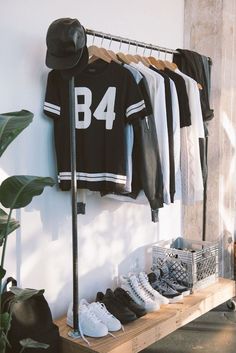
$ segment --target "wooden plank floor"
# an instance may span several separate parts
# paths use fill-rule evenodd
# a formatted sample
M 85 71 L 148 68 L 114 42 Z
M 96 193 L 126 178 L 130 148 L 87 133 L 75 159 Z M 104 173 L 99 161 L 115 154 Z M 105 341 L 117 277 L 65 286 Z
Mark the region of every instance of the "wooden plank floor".
M 105 353 L 136 353 L 169 334 L 177 329 L 202 315 L 210 310 L 235 296 L 235 282 L 231 280 L 220 278 L 217 282 L 184 298 L 182 302 L 174 304 L 163 305 L 159 311 L 154 313 L 150 313 L 129 324 L 125 325 L 125 332 L 121 331 L 114 333 L 116 338 L 109 336 L 102 338 L 88 338 L 91 345 L 89 346 L 81 339 L 72 340 L 68 335 L 69 328 L 66 324 L 66 319 L 65 317 L 55 322 L 59 327 L 61 338 L 61 353 L 86 353 L 90 352 Z

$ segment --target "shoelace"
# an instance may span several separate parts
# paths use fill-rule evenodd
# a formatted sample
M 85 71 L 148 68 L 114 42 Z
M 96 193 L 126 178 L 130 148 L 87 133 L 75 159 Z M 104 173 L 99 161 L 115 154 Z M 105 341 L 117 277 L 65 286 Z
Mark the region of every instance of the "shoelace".
M 82 339 L 90 346 L 90 342 L 86 339 L 83 333 L 83 332 L 80 321 L 79 319 L 78 324 L 79 333 Z M 69 331 L 68 334 L 69 337 L 75 338 L 72 331 Z
M 130 284 L 135 293 L 142 301 L 147 302 L 151 300 L 151 299 L 148 293 L 144 290 L 143 289 L 140 285 L 136 277 L 134 276 L 133 275 L 130 279 Z
M 130 292 L 126 292 L 125 290 L 124 295 L 125 299 L 126 298 L 129 303 L 132 302 L 134 302 L 131 296 L 130 297 Z
M 80 308 L 80 310 L 78 311 L 86 310 L 88 314 L 88 318 L 92 320 L 95 324 L 98 323 L 102 322 L 100 321 L 102 320 L 98 319 L 92 310 L 93 309 L 84 305 Z M 82 338 L 90 347 L 90 342 L 86 339 L 83 333 L 83 332 L 80 321 L 79 319 L 79 330 Z
M 150 293 L 154 295 L 158 295 L 159 293 L 152 288 L 148 281 L 148 280 L 144 274 L 142 277 L 142 274 L 139 278 L 141 285 Z
M 106 308 L 104 303 L 97 302 L 96 304 L 102 309 L 102 313 L 104 317 L 105 315 L 110 317 L 114 317 Z M 91 312 L 92 313 L 91 316 L 96 324 L 98 322 L 102 322 L 99 318 L 98 319 L 96 315 L 92 310 L 92 308 L 89 308 L 89 317 Z M 108 335 L 112 336 L 114 338 L 118 338 L 110 332 L 108 332 Z M 122 325 L 122 329 L 124 332 L 124 329 Z M 95 321 L 94 319 L 95 317 Z
M 99 308 L 102 315 L 102 317 L 113 317 L 114 319 L 114 315 L 113 315 L 107 310 L 105 305 L 103 304 L 105 303 L 96 302 L 96 306 Z
M 79 330 L 81 337 L 90 347 L 91 344 L 90 343 L 85 337 L 83 333 L 82 326 L 81 328 L 80 320 L 78 324 L 79 324 Z M 118 338 L 111 333 L 112 332 L 108 332 L 108 335 L 110 335 L 114 338 Z M 100 320 L 97 319 L 97 321 L 101 322 L 100 321 Z
M 159 282 L 163 289 L 164 289 L 170 292 L 171 291 L 173 291 L 173 288 L 163 279 L 162 278 L 160 282 Z
M 92 320 L 95 324 L 97 323 L 101 323 L 101 320 L 97 318 L 97 317 L 93 311 L 92 312 L 92 308 L 90 308 L 86 305 L 82 305 L 79 310 L 79 311 L 86 310 L 88 314 L 88 318 Z M 80 320 L 78 320 L 78 324 L 79 332 L 81 337 L 89 346 L 91 345 L 89 341 L 88 341 L 84 335 Z M 108 312 L 104 304 L 102 303 L 96 302 L 101 305 L 101 307 L 103 306 L 102 310 L 106 311 L 107 313 L 107 315 L 113 316 L 112 314 Z M 111 333 L 112 332 L 108 332 L 108 335 L 112 336 L 114 338 L 118 338 Z M 73 335 L 69 333 L 67 334 L 71 337 L 73 337 Z M 124 331 L 124 327 L 122 326 L 121 326 L 123 331 Z
M 167 278 L 164 277 L 165 281 L 169 282 L 169 283 L 182 287 L 184 287 L 180 285 L 175 279 L 171 277 Z

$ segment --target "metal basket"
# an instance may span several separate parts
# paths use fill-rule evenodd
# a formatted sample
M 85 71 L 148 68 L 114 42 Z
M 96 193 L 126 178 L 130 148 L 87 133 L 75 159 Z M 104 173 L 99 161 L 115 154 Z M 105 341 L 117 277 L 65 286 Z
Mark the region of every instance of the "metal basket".
M 198 241 L 180 238 L 175 240 L 161 241 L 153 245 L 152 249 L 153 259 L 153 265 L 155 265 L 161 260 L 168 259 L 172 259 L 172 263 L 177 267 L 180 266 L 186 270 L 184 274 L 185 278 L 181 278 L 183 272 L 179 271 L 179 279 L 187 282 L 188 286 L 194 290 L 205 287 L 212 283 L 216 282 L 218 278 L 218 243 L 214 243 L 205 241 Z

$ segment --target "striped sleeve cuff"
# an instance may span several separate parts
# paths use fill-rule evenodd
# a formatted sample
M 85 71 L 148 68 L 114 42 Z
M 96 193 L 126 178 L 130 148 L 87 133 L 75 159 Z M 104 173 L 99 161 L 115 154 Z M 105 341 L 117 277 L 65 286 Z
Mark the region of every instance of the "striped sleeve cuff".
M 144 100 L 142 100 L 130 106 L 126 109 L 126 116 L 127 118 L 134 114 L 138 113 L 145 109 L 145 104 Z
M 44 104 L 44 111 L 52 113 L 56 115 L 60 116 L 61 109 L 60 106 L 58 106 L 56 105 L 45 101 Z

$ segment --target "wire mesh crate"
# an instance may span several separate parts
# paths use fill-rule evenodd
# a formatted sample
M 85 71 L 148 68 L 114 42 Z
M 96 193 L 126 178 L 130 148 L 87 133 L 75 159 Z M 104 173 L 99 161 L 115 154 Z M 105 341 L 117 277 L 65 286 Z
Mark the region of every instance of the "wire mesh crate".
M 177 240 L 160 241 L 152 246 L 153 266 L 157 265 L 160 261 L 165 260 L 172 266 L 172 271 L 175 271 L 177 279 L 187 282 L 188 286 L 194 290 L 206 287 L 210 284 L 216 282 L 218 278 L 218 251 L 219 247 L 217 242 L 215 243 L 204 241 L 198 241 L 180 238 L 175 239 Z

